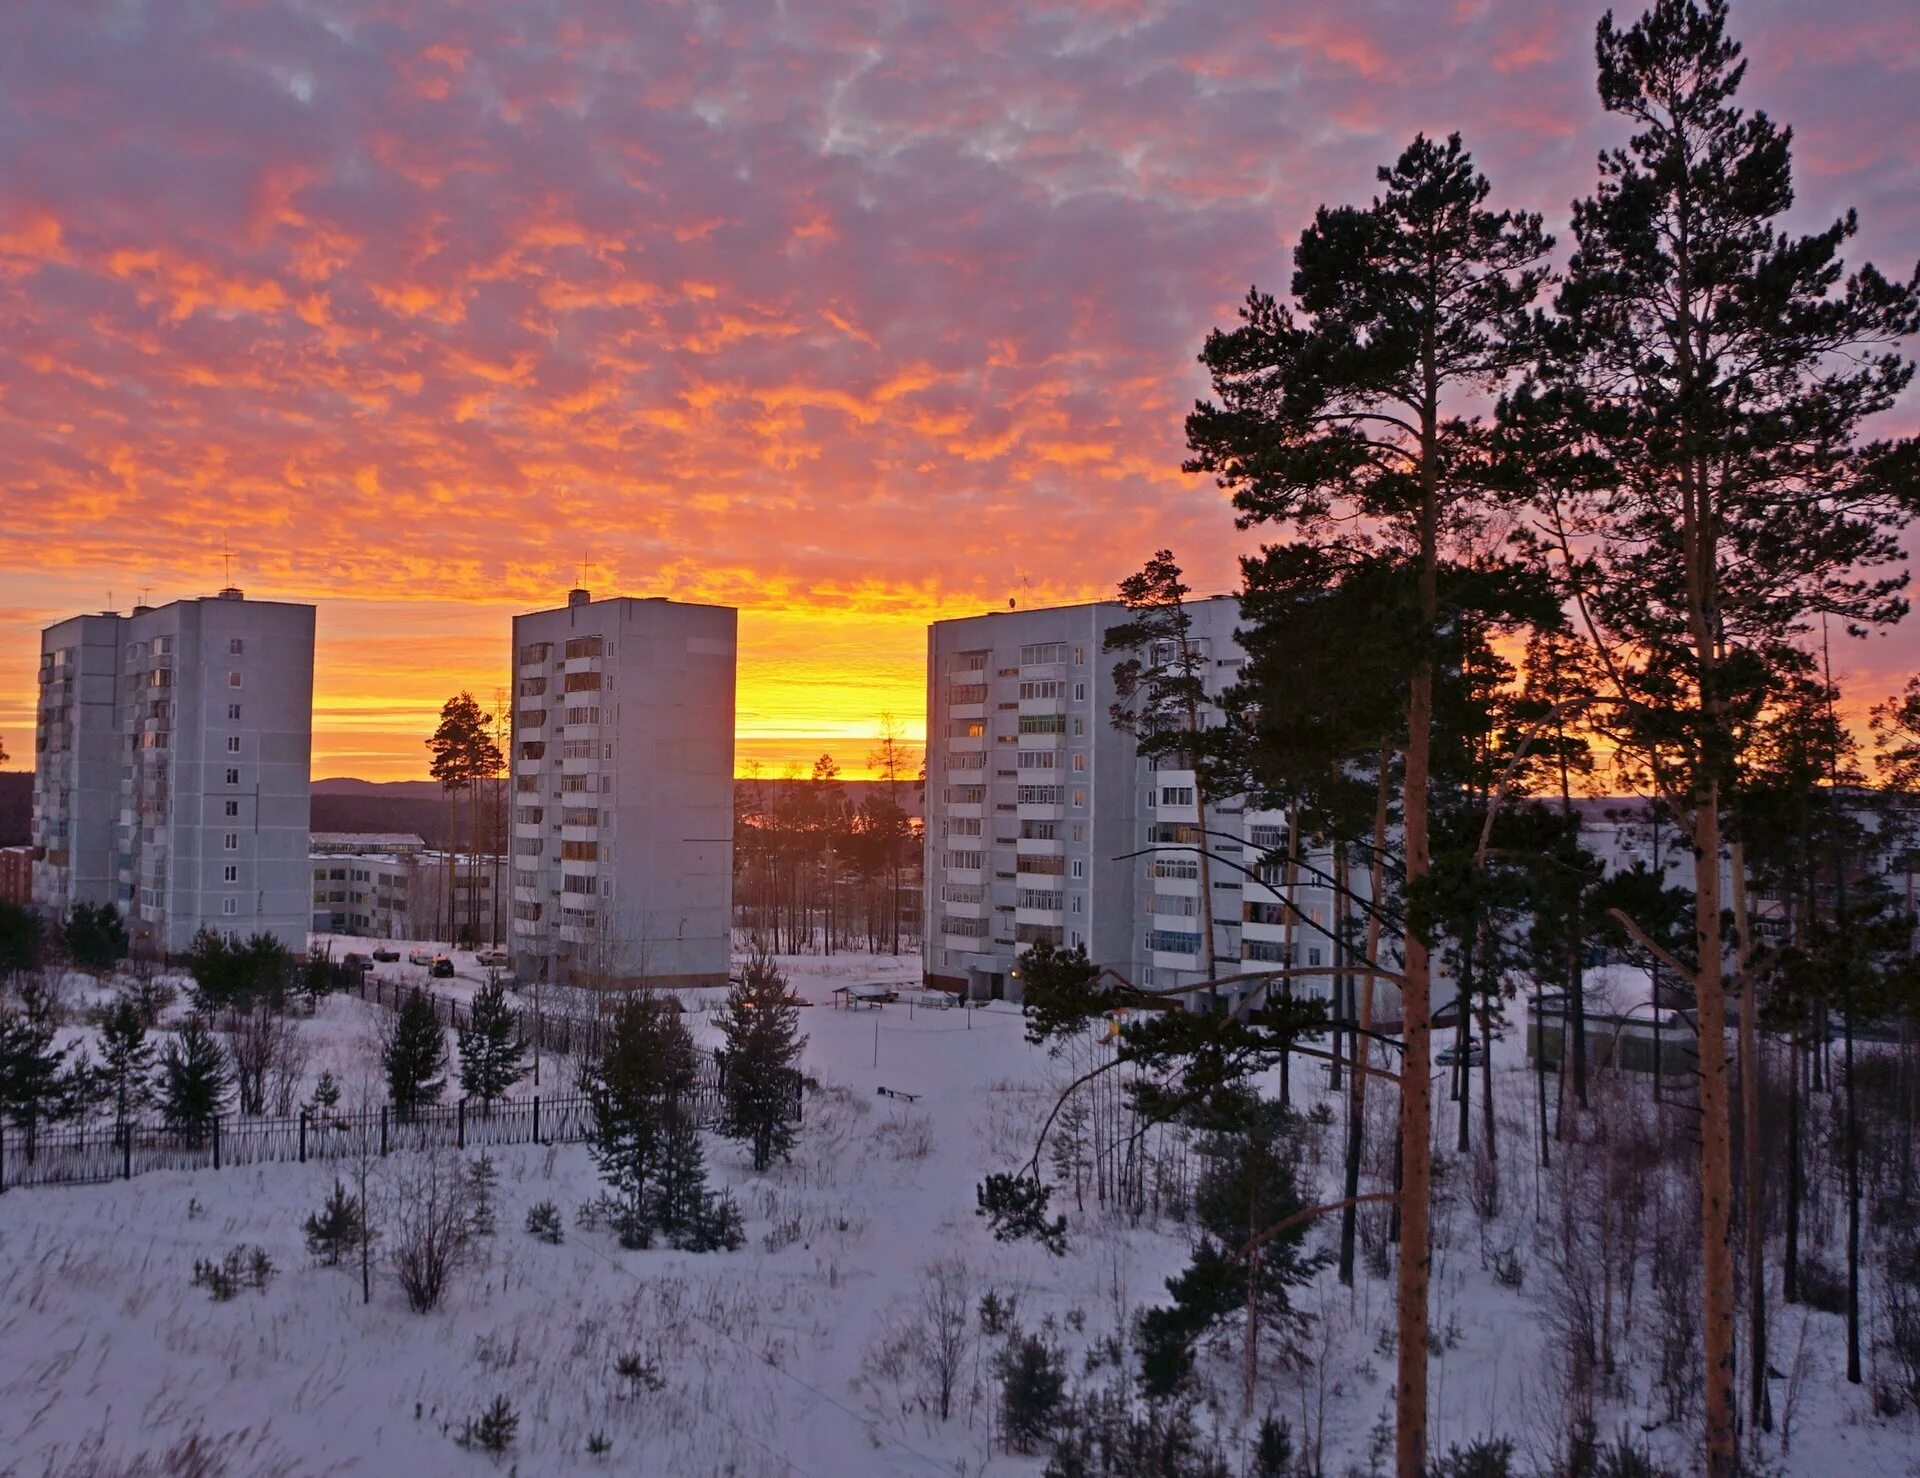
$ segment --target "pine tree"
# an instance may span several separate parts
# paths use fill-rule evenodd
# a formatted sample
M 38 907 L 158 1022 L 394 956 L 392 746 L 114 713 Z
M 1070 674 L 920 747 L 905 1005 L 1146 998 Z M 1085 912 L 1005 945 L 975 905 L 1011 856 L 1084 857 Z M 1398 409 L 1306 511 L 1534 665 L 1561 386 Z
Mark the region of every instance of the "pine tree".
M 799 1010 L 791 1001 L 787 983 L 767 950 L 758 941 L 717 1018 L 726 1043 L 720 1133 L 749 1144 L 755 1171 L 764 1171 L 774 1159 L 788 1159 L 796 1133 L 793 1117 L 798 1080 L 797 1062 L 805 1041 L 799 1032 Z
M 444 1037 L 430 998 L 417 988 L 407 994 L 391 1022 L 382 1050 L 382 1062 L 387 1075 L 391 1102 L 401 1118 L 406 1119 L 421 1108 L 438 1103 L 445 1085 L 440 1073 L 446 1056 Z
M 1239 328 L 1210 336 L 1202 353 L 1217 398 L 1188 417 L 1189 470 L 1209 473 L 1231 494 L 1243 525 L 1278 525 L 1286 536 L 1246 562 L 1249 626 L 1259 623 L 1280 642 L 1294 616 L 1311 619 L 1329 603 L 1341 620 L 1332 648 L 1354 664 L 1334 689 L 1294 689 L 1284 699 L 1307 717 L 1351 688 L 1396 701 L 1391 738 L 1404 757 L 1402 818 L 1404 890 L 1416 898 L 1428 889 L 1435 683 L 1443 640 L 1466 611 L 1490 620 L 1511 610 L 1518 571 L 1494 555 L 1484 429 L 1451 401 L 1497 389 L 1526 363 L 1532 350 L 1526 315 L 1545 280 L 1548 247 L 1539 217 L 1487 209 L 1489 186 L 1456 136 L 1442 143 L 1421 136 L 1379 175 L 1385 191 L 1367 208 L 1322 208 L 1295 248 L 1292 293 L 1301 317 L 1257 290 L 1249 295 Z M 1396 1470 L 1401 1478 L 1419 1478 L 1426 1459 L 1432 1107 L 1427 1074 L 1411 1073 L 1401 1091 L 1403 1255 L 1398 1263 Z M 1401 984 L 1407 1060 L 1427 1062 L 1431 1045 L 1431 941 L 1418 915 L 1406 933 Z M 1313 776 L 1326 773 L 1329 758 L 1309 750 L 1300 761 Z
M 148 1038 L 144 1018 L 131 996 L 121 995 L 107 1015 L 100 1032 L 102 1062 L 98 1076 L 103 1093 L 112 1108 L 116 1133 L 123 1136 L 139 1112 L 151 1101 L 154 1048 Z
M 6 900 L 0 900 L 0 981 L 39 968 L 43 956 L 45 935 L 39 917 L 23 905 Z
M 481 781 L 497 776 L 505 762 L 489 729 L 493 716 L 483 711 L 470 692 L 463 691 L 443 704 L 439 726 L 426 743 L 430 753 L 430 775 L 440 783 L 457 814 L 457 798 L 463 793 L 468 797 L 467 850 L 470 858 L 478 854 L 479 842 L 478 805 Z M 464 932 L 456 913 L 459 888 L 455 884 L 453 865 L 459 849 L 449 846 L 447 939 L 454 940 Z M 469 937 L 477 933 L 478 888 L 466 889 L 470 909 L 464 931 Z M 470 881 L 476 865 L 469 861 Z
M 1852 213 L 1812 236 L 1792 237 L 1779 224 L 1794 202 L 1789 131 L 1735 103 L 1746 69 L 1728 33 L 1726 0 L 1659 0 L 1630 28 L 1602 19 L 1595 41 L 1601 103 L 1635 130 L 1624 146 L 1601 155 L 1597 193 L 1574 206 L 1574 242 L 1541 393 L 1516 397 L 1506 419 L 1578 454 L 1544 464 L 1539 519 L 1565 555 L 1568 591 L 1601 656 L 1596 718 L 1686 835 L 1694 860 L 1694 951 L 1683 973 L 1705 1025 L 1699 1036 L 1706 1473 L 1725 1478 L 1737 1469 L 1730 1071 L 1723 1025 L 1730 999 L 1751 1010 L 1744 944 L 1731 970 L 1720 869 L 1727 817 L 1737 818 L 1741 767 L 1753 717 L 1816 662 L 1807 639 L 1815 612 L 1856 631 L 1894 621 L 1902 611 L 1899 532 L 1916 502 L 1916 443 L 1861 441 L 1865 422 L 1898 402 L 1914 371 L 1893 346 L 1920 331 L 1920 282 L 1892 283 L 1869 265 L 1848 272 L 1839 253 L 1858 227 Z
M 707 1207 L 708 1195 L 704 1155 L 696 1123 L 683 1106 L 676 1101 L 665 1106 L 658 1170 L 654 1180 L 648 1221 L 678 1245 L 700 1222 Z
M 110 904 L 91 905 L 82 903 L 72 907 L 63 929 L 63 940 L 70 958 L 81 968 L 97 972 L 109 970 L 127 955 L 129 938 L 118 910 Z
M 190 1016 L 175 1035 L 162 1047 L 158 1071 L 158 1085 L 163 1117 L 169 1128 L 193 1145 L 201 1142 L 212 1132 L 229 1091 L 231 1076 L 224 1051 L 202 1015 Z
M 44 1012 L 0 1009 L 0 1111 L 23 1132 L 27 1159 L 33 1159 L 39 1126 L 64 1119 L 77 1110 L 76 1079 L 67 1048 L 55 1047 L 56 1027 Z
M 341 1087 L 330 1070 L 323 1070 L 316 1082 L 307 1106 L 308 1114 L 315 1119 L 323 1121 L 331 1117 L 337 1109 L 341 1098 Z
M 527 1073 L 522 1061 L 525 1048 L 518 1035 L 518 1015 L 508 1006 L 504 988 L 495 976 L 474 995 L 468 1024 L 459 1029 L 460 1080 L 463 1093 L 480 1100 L 487 1109 Z
M 327 1267 L 338 1267 L 347 1253 L 359 1246 L 365 1230 L 360 1201 L 336 1178 L 328 1197 L 320 1211 L 307 1217 L 304 1224 L 307 1250 L 313 1256 Z
M 691 1090 L 696 1075 L 692 1037 L 680 1016 L 662 1001 L 643 992 L 629 995 L 619 1003 L 609 1024 L 600 1057 L 588 1067 L 581 1080 L 594 1118 L 590 1149 L 603 1180 L 607 1182 L 617 1207 L 616 1229 L 624 1246 L 636 1247 L 649 1244 L 658 1205 L 656 1185 L 663 1172 L 672 1122 L 681 1099 Z

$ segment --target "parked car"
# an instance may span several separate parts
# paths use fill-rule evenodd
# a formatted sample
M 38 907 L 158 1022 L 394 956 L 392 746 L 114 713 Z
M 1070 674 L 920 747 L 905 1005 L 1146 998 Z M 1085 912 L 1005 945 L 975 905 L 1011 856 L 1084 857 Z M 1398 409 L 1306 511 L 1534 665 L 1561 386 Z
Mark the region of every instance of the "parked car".
M 436 957 L 433 951 L 422 948 L 415 948 L 409 952 L 408 960 L 410 964 L 418 966 L 430 966 L 434 964 Z
M 453 978 L 456 972 L 452 961 L 447 955 L 437 955 L 432 958 L 429 970 L 430 977 L 437 978 Z
M 479 952 L 476 958 L 478 965 L 484 968 L 505 968 L 510 962 L 510 955 L 506 951 L 498 949 L 488 949 Z
M 343 967 L 364 972 L 369 971 L 373 968 L 373 960 L 365 953 L 349 951 L 342 956 L 341 963 Z
M 399 952 L 391 947 L 382 946 L 373 948 L 372 958 L 375 962 L 386 963 L 398 962 L 401 957 Z
M 1460 1061 L 1458 1046 L 1449 1046 L 1438 1054 L 1436 1061 L 1440 1066 L 1454 1066 Z M 1482 1061 L 1482 1051 L 1477 1043 L 1470 1042 L 1466 1048 L 1465 1059 L 1468 1066 L 1477 1065 Z

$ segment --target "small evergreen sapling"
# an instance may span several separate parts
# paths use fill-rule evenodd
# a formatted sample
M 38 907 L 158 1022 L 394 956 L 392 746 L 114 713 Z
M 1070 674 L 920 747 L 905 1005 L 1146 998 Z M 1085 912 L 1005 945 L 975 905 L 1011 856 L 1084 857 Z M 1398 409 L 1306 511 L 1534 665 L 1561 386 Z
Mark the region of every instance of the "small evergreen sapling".
M 225 1102 L 231 1080 L 225 1052 L 201 1015 L 191 1015 L 162 1051 L 158 1075 L 162 1113 L 168 1127 L 191 1143 L 199 1143 L 211 1132 Z
M 496 1231 L 495 1196 L 498 1180 L 498 1169 L 490 1156 L 482 1155 L 466 1163 L 466 1174 L 469 1205 L 468 1235 L 472 1237 L 492 1237 Z
M 123 1136 L 139 1112 L 151 1101 L 154 1052 L 141 1011 L 131 995 L 122 994 L 111 1009 L 100 1029 L 102 1060 L 98 1073 L 98 1084 L 113 1113 L 116 1136 Z
M 477 1448 L 497 1458 L 511 1448 L 516 1439 L 519 1419 L 505 1396 L 501 1395 L 476 1419 L 469 1419 L 456 1440 L 463 1447 Z
M 1000 1357 L 1002 1427 L 1010 1450 L 1029 1454 L 1052 1431 L 1065 1393 L 1065 1373 L 1059 1353 L 1034 1334 L 1014 1338 Z
M 348 1253 L 359 1246 L 366 1229 L 360 1202 L 337 1177 L 327 1200 L 320 1211 L 307 1217 L 304 1226 L 307 1250 L 324 1266 L 338 1267 Z
M 438 1103 L 445 1085 L 440 1073 L 445 1059 L 445 1041 L 431 1001 L 419 988 L 406 995 L 388 1030 L 382 1049 L 382 1063 L 387 1075 L 392 1104 L 402 1119 L 409 1118 L 420 1109 Z
M 748 1143 L 756 1171 L 764 1171 L 774 1159 L 788 1159 L 795 1136 L 793 1108 L 798 1079 L 796 1065 L 805 1040 L 798 1031 L 798 1010 L 791 1000 L 787 984 L 764 945 L 757 945 L 717 1017 L 726 1042 L 720 1133 Z
M 315 1084 L 312 1094 L 306 1107 L 309 1116 L 315 1121 L 326 1122 L 337 1112 L 341 1097 L 341 1087 L 330 1070 L 323 1070 Z
M 486 1111 L 528 1072 L 523 1062 L 524 1046 L 518 1035 L 518 1015 L 508 1005 L 504 989 L 496 974 L 475 994 L 468 1024 L 458 1030 L 461 1090 L 468 1096 L 479 1100 Z
M 529 1209 L 525 1223 L 525 1230 L 538 1240 L 557 1246 L 564 1241 L 563 1219 L 556 1204 L 548 1200 L 538 1203 Z

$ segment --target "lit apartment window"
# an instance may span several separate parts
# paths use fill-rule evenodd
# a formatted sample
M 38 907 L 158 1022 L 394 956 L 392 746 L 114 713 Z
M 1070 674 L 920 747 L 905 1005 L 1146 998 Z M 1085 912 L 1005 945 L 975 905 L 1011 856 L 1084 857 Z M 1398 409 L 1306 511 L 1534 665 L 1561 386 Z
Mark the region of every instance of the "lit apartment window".
M 241 740 L 239 735 L 228 736 L 226 743 L 226 751 L 231 754 L 239 754 L 241 750 Z
M 224 813 L 226 817 L 233 818 L 237 818 L 239 814 L 239 801 L 229 800 L 224 803 Z
M 238 914 L 238 901 L 236 897 L 229 896 L 222 899 L 222 913 L 230 916 Z
M 230 655 L 242 655 L 244 651 L 244 642 L 242 638 L 230 638 L 229 645 L 229 651 Z
M 236 768 L 228 768 L 225 772 L 225 783 L 229 785 L 238 785 L 240 782 L 240 771 Z
M 1084 788 L 1077 787 L 1072 790 L 1072 805 L 1077 808 L 1084 808 L 1086 804 L 1086 792 Z
M 1077 772 L 1084 772 L 1086 769 L 1086 755 L 1083 753 L 1077 753 L 1072 756 L 1072 769 Z
M 238 849 L 239 837 L 239 833 L 228 833 L 224 835 L 224 849 L 228 851 L 233 851 Z
M 229 721 L 240 721 L 241 717 L 241 704 L 229 704 L 227 710 L 227 717 Z
M 242 685 L 242 677 L 241 672 L 237 671 L 230 671 L 228 675 L 228 684 L 231 689 L 239 689 Z

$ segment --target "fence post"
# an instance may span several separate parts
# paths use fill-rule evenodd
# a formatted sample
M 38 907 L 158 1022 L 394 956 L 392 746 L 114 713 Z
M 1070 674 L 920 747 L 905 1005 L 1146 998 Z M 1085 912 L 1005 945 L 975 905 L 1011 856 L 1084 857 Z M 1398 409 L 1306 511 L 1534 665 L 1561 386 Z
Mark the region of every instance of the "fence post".
M 458 1102 L 457 1109 L 457 1147 L 463 1151 L 466 1146 L 466 1112 L 467 1100 L 464 1095 Z
M 299 1117 L 299 1163 L 306 1164 L 307 1152 L 307 1111 L 302 1107 Z
M 6 1188 L 5 1173 L 5 1148 L 4 1123 L 0 1121 L 0 1193 L 4 1193 Z
M 220 1116 L 216 1114 L 213 1120 L 213 1168 L 218 1171 L 221 1167 L 221 1153 Z
M 380 1109 L 381 1156 L 385 1157 L 388 1153 L 388 1106 L 383 1104 Z
M 122 1126 L 121 1131 L 123 1154 L 123 1179 L 131 1179 L 131 1142 L 133 1131 L 133 1125 L 129 1123 Z
M 536 1094 L 532 1098 L 533 1108 L 533 1140 L 536 1144 L 540 1142 L 540 1096 Z

